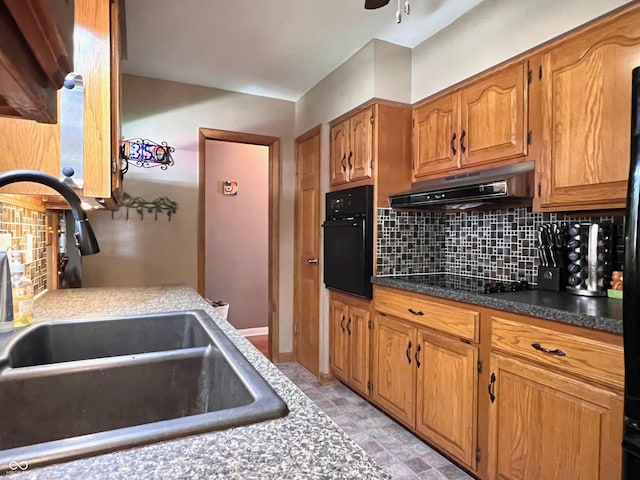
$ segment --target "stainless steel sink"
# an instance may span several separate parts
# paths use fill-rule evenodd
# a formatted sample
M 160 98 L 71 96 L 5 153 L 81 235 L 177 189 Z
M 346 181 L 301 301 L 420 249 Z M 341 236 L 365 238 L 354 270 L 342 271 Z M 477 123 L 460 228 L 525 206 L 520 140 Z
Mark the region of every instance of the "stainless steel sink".
M 13 335 L 0 338 L 0 471 L 6 471 L 11 462 L 27 462 L 31 467 L 178 437 L 239 426 L 284 416 L 288 413 L 287 406 L 204 311 L 195 310 L 111 319 L 54 322 L 35 326 Z

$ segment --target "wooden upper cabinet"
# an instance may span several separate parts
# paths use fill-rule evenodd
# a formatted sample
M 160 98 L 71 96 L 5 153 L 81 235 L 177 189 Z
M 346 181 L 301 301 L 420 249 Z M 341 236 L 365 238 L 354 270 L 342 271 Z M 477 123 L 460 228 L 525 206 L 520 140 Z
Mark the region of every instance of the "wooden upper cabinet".
M 14 117 L 52 124 L 57 121 L 57 90 L 61 88 L 65 77 L 73 68 L 73 46 L 74 0 L 0 0 L 0 116 Z
M 636 8 L 606 20 L 560 43 L 542 56 L 543 128 L 545 148 L 537 166 L 538 197 L 535 204 L 545 210 L 587 210 L 625 207 L 630 154 L 631 82 L 631 70 L 640 64 L 640 9 Z
M 458 141 L 458 136 L 460 131 L 459 116 L 459 92 L 443 95 L 414 109 L 413 114 L 413 171 L 414 179 L 436 173 L 457 169 L 460 165 L 460 151 Z
M 119 120 L 119 3 L 108 0 L 75 0 L 74 72 L 83 77 L 84 91 L 84 124 L 83 128 L 84 160 L 84 187 L 78 192 L 82 197 L 109 199 L 119 186 L 120 177 L 119 158 L 120 125 Z M 0 170 L 25 169 L 39 170 L 57 177 L 61 177 L 61 168 L 64 164 L 60 148 L 60 122 L 49 125 L 10 118 L 0 118 L 0 150 L 4 152 L 0 162 Z M 52 195 L 53 191 L 40 185 L 31 183 L 19 183 L 3 188 L 3 192 L 12 193 L 44 195 L 53 208 L 59 201 L 59 197 Z
M 528 155 L 528 62 L 524 61 L 505 67 L 474 80 L 451 92 L 442 94 L 415 107 L 413 113 L 413 177 L 414 181 L 465 168 L 473 168 L 487 164 L 496 166 L 503 162 L 511 163 Z
M 350 131 L 349 135 L 350 147 L 350 151 L 347 157 L 347 163 L 349 170 L 349 180 L 354 181 L 366 179 L 372 177 L 373 145 L 373 106 L 354 115 L 350 119 Z
M 528 113 L 528 63 L 524 62 L 497 71 L 477 81 L 461 90 L 461 129 L 459 141 L 461 154 L 461 166 L 464 167 L 527 155 Z
M 330 151 L 330 182 L 332 186 L 372 178 L 373 144 L 373 105 L 352 115 L 348 118 L 331 126 L 330 133 L 331 140 Z
M 339 185 L 348 182 L 349 176 L 348 177 L 347 156 L 349 153 L 349 120 L 347 119 L 331 127 L 330 133 L 331 137 L 330 142 L 330 181 L 331 185 Z

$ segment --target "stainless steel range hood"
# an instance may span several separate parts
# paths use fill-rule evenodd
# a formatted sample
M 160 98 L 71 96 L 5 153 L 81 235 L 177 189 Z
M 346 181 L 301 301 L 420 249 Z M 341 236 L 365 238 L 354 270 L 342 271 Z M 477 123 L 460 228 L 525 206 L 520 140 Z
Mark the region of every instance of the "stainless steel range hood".
M 531 200 L 533 193 L 533 183 L 534 161 L 530 161 L 502 167 L 457 175 L 413 184 L 412 190 L 389 196 L 389 201 L 391 209 L 469 209 L 488 204 L 502 204 L 506 203 L 521 204 Z

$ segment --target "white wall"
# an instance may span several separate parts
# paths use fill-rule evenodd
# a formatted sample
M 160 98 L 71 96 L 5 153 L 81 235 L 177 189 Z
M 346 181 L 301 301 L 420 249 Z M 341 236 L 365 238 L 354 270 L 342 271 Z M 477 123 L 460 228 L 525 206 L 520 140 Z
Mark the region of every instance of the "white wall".
M 292 352 L 293 286 L 293 209 L 295 165 L 293 159 L 294 103 L 286 101 L 136 76 L 125 75 L 122 82 L 123 122 L 122 133 L 125 138 L 148 138 L 158 142 L 165 141 L 176 149 L 174 155 L 175 165 L 164 171 L 131 167 L 125 177 L 124 190 L 129 194 L 150 199 L 167 196 L 178 203 L 178 211 L 171 221 L 161 218 L 156 222 L 147 216 L 140 222 L 133 213 L 128 222 L 121 217 L 125 212 L 117 212 L 113 221 L 110 212 L 92 212 L 90 218 L 102 250 L 101 254 L 84 258 L 84 286 L 135 286 L 182 283 L 197 287 L 198 131 L 200 127 L 281 137 L 280 280 L 280 351 Z
M 591 20 L 626 3 L 625 0 L 485 0 L 446 28 L 414 48 L 412 60 L 412 89 L 411 98 L 413 103 L 491 67 Z
M 226 301 L 229 305 L 228 321 L 237 329 L 267 327 L 269 319 L 269 261 L 269 223 L 268 219 L 269 181 L 269 150 L 267 146 L 207 140 L 205 146 L 205 289 L 206 299 Z M 222 183 L 226 180 L 238 181 L 238 191 L 236 195 L 224 195 Z

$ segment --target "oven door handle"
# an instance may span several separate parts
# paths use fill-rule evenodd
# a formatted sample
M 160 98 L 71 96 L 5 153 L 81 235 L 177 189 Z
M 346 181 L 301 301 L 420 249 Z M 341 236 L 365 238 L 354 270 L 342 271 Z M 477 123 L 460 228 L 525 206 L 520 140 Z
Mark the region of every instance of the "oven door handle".
M 348 227 L 362 227 L 362 220 L 351 220 L 337 220 L 325 221 L 321 226 L 327 228 Z

